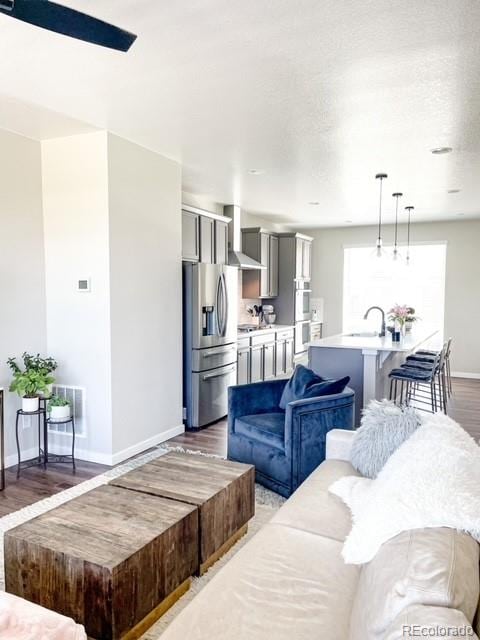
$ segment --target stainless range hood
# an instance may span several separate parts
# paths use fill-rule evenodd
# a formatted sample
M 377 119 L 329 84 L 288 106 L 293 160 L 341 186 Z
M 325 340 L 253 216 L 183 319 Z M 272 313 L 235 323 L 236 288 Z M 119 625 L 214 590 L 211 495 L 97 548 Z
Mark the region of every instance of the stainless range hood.
M 241 210 L 239 206 L 235 205 L 226 205 L 224 208 L 224 215 L 231 218 L 231 222 L 228 226 L 228 242 L 229 246 L 228 257 L 228 264 L 243 270 L 263 270 L 267 267 L 241 252 Z

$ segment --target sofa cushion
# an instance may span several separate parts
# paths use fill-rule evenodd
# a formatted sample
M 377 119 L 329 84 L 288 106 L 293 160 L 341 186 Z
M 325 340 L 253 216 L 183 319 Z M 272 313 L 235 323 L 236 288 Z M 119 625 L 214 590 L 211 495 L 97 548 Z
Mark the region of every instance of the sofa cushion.
M 340 393 L 344 390 L 350 380 L 348 376 L 339 380 L 325 379 L 317 375 L 310 369 L 302 365 L 297 365 L 293 374 L 285 386 L 279 405 L 281 409 L 285 410 L 288 404 L 296 400 L 311 398 Z
M 234 428 L 236 433 L 245 435 L 250 438 L 271 446 L 284 450 L 285 412 L 276 412 L 274 413 L 268 413 L 248 415 L 236 418 Z
M 361 421 L 361 425 L 356 434 L 351 451 L 351 462 L 355 469 L 364 476 L 370 478 L 375 478 L 393 453 L 421 424 L 421 420 L 416 410 L 411 407 L 400 407 L 387 400 L 380 401 L 372 400 L 364 410 Z
M 392 624 L 383 638 L 387 640 L 414 640 L 420 638 L 426 638 L 436 640 L 459 637 L 471 640 L 478 640 L 478 636 L 474 633 L 470 624 L 461 611 L 452 608 L 414 605 L 405 609 Z
M 334 539 L 343 542 L 351 529 L 351 515 L 349 510 L 341 500 L 328 492 L 328 487 L 335 481 L 342 477 L 357 474 L 349 462 L 331 459 L 323 462 L 304 482 L 274 516 L 270 522 L 292 527 Z
M 418 604 L 431 607 L 459 609 L 471 625 L 478 604 L 479 586 L 479 544 L 467 534 L 448 528 L 407 530 L 385 543 L 371 562 L 363 566 L 352 612 L 350 640 L 383 640 L 388 630 L 400 614 L 408 608 Z
M 183 638 L 194 640 L 309 640 L 319 638 L 334 640 L 348 640 L 350 612 L 358 579 L 359 568 L 345 565 L 340 554 L 342 543 L 288 527 L 268 523 L 235 555 L 195 597 L 191 603 L 173 621 L 162 636 L 162 640 L 176 640 Z

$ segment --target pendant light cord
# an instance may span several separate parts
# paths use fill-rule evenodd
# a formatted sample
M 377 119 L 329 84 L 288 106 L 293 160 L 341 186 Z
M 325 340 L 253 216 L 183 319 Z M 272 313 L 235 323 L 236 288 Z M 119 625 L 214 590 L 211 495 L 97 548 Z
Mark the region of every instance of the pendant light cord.
M 378 240 L 381 240 L 381 236 L 382 216 L 382 193 L 383 181 L 383 177 L 380 177 L 380 183 L 379 204 L 379 214 L 378 235 Z
M 397 248 L 398 228 L 398 210 L 399 196 L 397 193 L 396 198 L 396 210 L 395 229 L 395 251 Z

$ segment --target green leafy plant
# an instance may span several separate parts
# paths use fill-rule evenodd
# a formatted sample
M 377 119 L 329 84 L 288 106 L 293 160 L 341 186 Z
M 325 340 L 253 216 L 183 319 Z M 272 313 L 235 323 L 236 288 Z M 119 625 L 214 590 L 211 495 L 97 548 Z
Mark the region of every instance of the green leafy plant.
M 412 307 L 408 307 L 407 310 L 408 314 L 406 318 L 406 322 L 414 322 L 418 320 L 419 319 L 418 316 L 415 315 L 415 309 Z
M 53 358 L 41 358 L 39 354 L 33 356 L 25 352 L 22 356 L 24 369 L 19 365 L 15 358 L 8 358 L 7 363 L 13 374 L 13 378 L 9 391 L 17 393 L 20 397 L 31 398 L 35 398 L 38 394 L 48 392 L 48 386 L 56 380 L 51 374 L 56 368 L 57 364 Z
M 71 404 L 69 400 L 63 397 L 57 396 L 59 395 L 55 395 L 50 398 L 50 399 L 48 403 L 48 408 L 50 411 L 52 407 L 61 407 L 70 406 L 70 403 Z

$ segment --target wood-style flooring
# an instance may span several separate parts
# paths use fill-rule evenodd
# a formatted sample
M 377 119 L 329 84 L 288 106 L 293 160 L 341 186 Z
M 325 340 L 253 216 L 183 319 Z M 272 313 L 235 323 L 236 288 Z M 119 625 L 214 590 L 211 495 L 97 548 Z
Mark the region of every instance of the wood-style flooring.
M 55 465 L 45 471 L 41 468 L 33 468 L 23 471 L 20 479 L 16 479 L 16 467 L 9 468 L 6 473 L 7 486 L 4 492 L 0 492 L 0 517 L 68 488 L 106 471 L 109 467 L 92 463 L 78 461 L 76 474 L 72 474 L 71 465 Z M 453 379 L 453 394 L 449 408 L 449 415 L 460 423 L 476 440 L 480 439 L 480 380 Z M 227 420 L 223 420 L 199 432 L 187 432 L 168 441 L 169 445 L 225 456 L 227 448 Z

